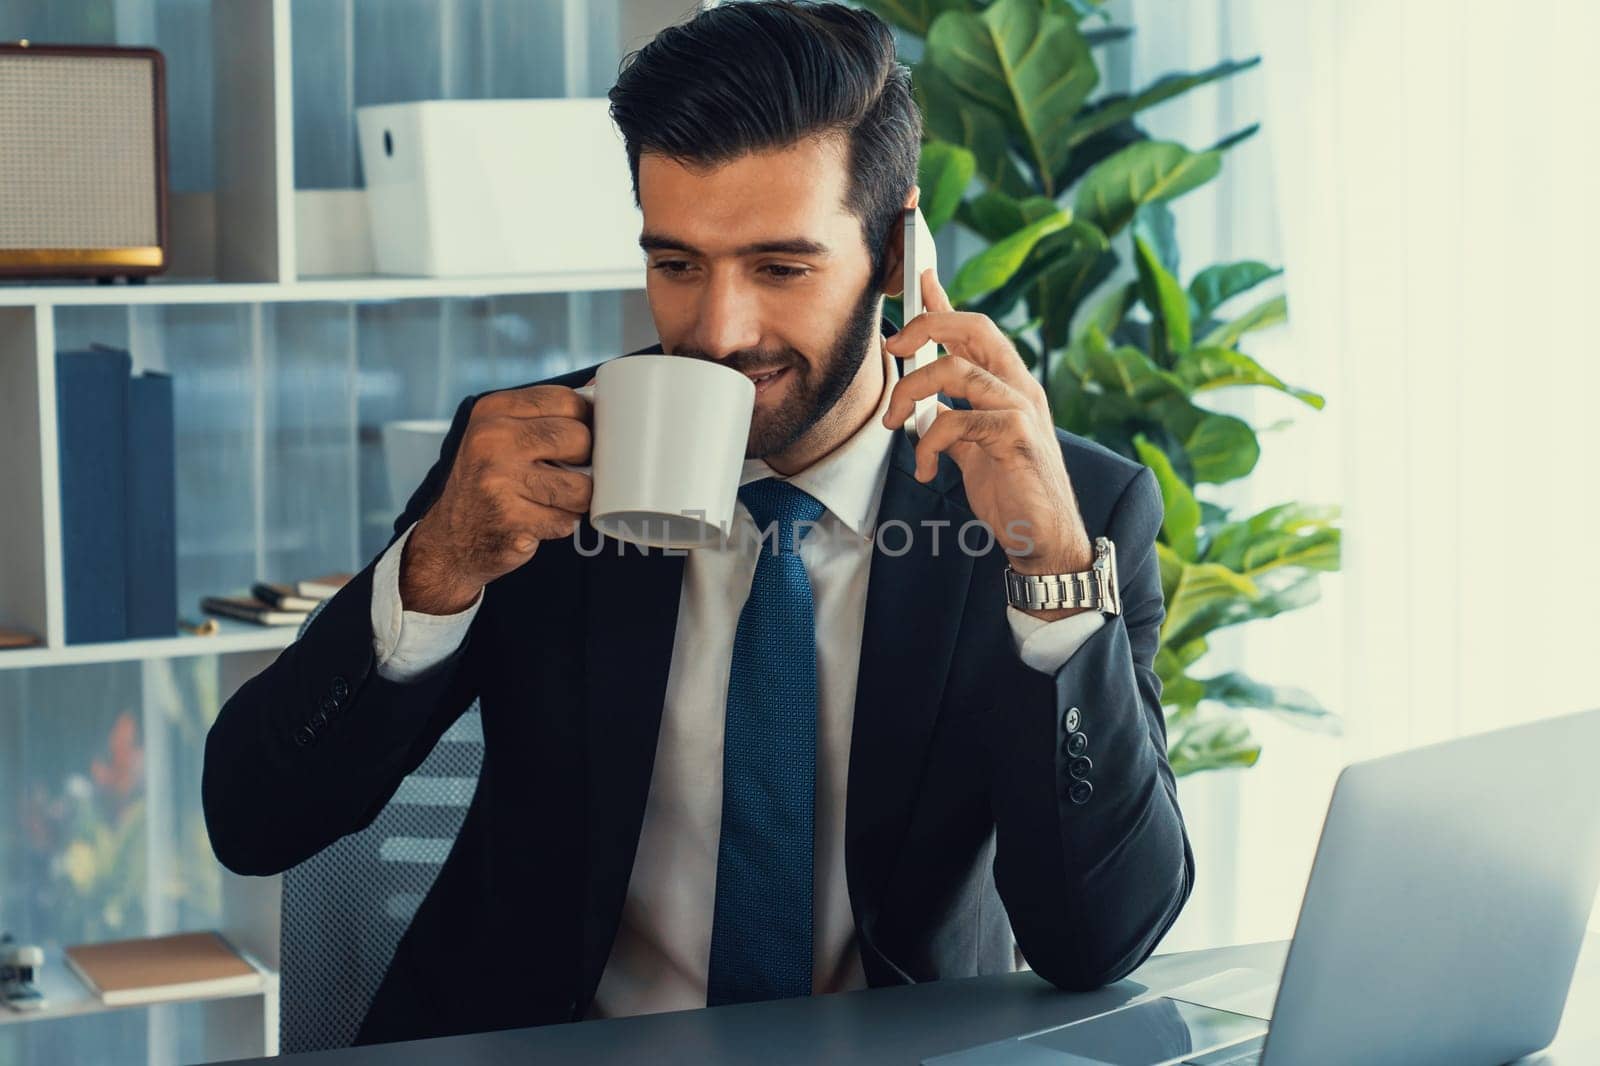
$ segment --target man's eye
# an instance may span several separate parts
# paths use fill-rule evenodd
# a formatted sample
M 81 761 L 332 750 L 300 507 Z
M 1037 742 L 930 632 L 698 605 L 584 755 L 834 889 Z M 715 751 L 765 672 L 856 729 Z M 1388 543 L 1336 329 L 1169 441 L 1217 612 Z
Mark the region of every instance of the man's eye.
M 778 264 L 770 264 L 760 268 L 775 280 L 782 281 L 798 280 L 807 276 L 812 272 L 809 268 Z M 679 260 L 667 260 L 652 264 L 650 268 L 668 277 L 675 278 L 685 277 L 694 271 L 694 265 L 688 262 Z

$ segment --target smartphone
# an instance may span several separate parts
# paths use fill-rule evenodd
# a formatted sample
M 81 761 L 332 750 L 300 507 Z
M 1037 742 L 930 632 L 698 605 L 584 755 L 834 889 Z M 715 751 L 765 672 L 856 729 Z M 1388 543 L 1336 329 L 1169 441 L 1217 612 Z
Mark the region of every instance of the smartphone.
M 903 253 L 904 275 L 902 302 L 903 306 L 903 325 L 924 312 L 920 272 L 933 267 L 937 277 L 937 254 L 932 234 L 918 207 L 911 207 L 904 210 L 904 248 Z M 914 440 L 919 440 L 928 430 L 938 413 L 935 397 L 927 397 L 916 401 L 914 411 L 905 424 L 906 433 Z M 905 362 L 902 373 L 908 373 L 935 362 L 938 344 L 931 340 L 909 356 L 901 357 Z

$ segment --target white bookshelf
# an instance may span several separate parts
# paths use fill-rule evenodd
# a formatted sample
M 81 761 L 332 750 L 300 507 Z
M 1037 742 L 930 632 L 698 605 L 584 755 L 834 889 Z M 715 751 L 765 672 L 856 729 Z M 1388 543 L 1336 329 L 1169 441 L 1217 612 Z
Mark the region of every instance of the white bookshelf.
M 162 659 L 280 650 L 293 642 L 298 627 L 290 625 L 262 626 L 215 617 L 219 631 L 210 635 L 185 634 L 166 638 L 153 638 L 66 645 L 58 648 L 40 647 L 11 649 L 0 653 L 0 670 Z
M 326 302 L 369 303 L 396 300 L 466 298 L 521 294 L 643 290 L 644 270 L 631 271 L 595 271 L 575 273 L 436 278 L 399 276 L 360 276 L 318 277 L 278 283 L 253 282 L 160 281 L 143 284 L 90 285 L 56 282 L 26 286 L 0 284 L 0 307 L 50 308 L 55 307 Z
M 0 650 L 0 681 L 31 670 L 90 669 L 109 663 L 155 663 L 216 656 L 220 701 L 269 663 L 295 637 L 295 627 L 259 627 L 219 619 L 218 633 L 76 645 L 66 643 L 57 448 L 56 351 L 120 310 L 138 370 L 194 371 L 141 362 L 140 341 L 186 315 L 237 314 L 249 352 L 232 358 L 253 373 L 257 391 L 277 373 L 303 373 L 321 357 L 359 373 L 357 320 L 375 305 L 399 306 L 397 321 L 381 320 L 379 341 L 406 334 L 405 301 L 439 302 L 439 316 L 466 316 L 448 301 L 568 294 L 566 347 L 583 351 L 590 309 L 583 294 L 621 293 L 621 328 L 628 342 L 649 343 L 654 331 L 645 302 L 643 256 L 637 270 L 482 277 L 300 276 L 297 226 L 306 225 L 305 197 L 294 188 L 293 0 L 212 0 L 214 193 L 173 196 L 173 262 L 186 276 L 158 277 L 141 284 L 66 281 L 0 282 L 0 625 L 27 629 L 43 638 L 36 647 Z M 208 1056 L 221 1058 L 277 1053 L 279 879 L 238 877 L 222 870 L 222 932 L 258 964 L 262 985 L 251 993 L 200 1001 Z M 587 95 L 594 33 L 615 34 L 619 56 L 693 12 L 696 0 L 620 0 L 597 28 L 584 0 L 562 0 L 566 95 Z M 78 1018 L 107 1010 L 78 984 L 52 951 L 44 975 L 53 1006 L 35 1015 L 0 1010 L 0 1026 Z M 274 483 L 262 414 L 266 399 L 256 396 L 253 453 L 237 475 L 252 485 L 258 560 L 270 557 L 264 509 Z M 314 328 L 269 321 L 287 305 L 325 305 L 334 325 L 347 321 L 348 352 L 323 354 L 303 343 Z M 146 756 L 148 811 L 169 813 L 180 800 L 160 793 L 161 776 L 150 765 L 167 758 L 166 742 L 152 738 Z M 151 812 L 146 864 L 154 871 L 172 857 L 174 847 Z M 170 1055 L 172 1015 L 150 1025 L 149 1056 L 153 1063 Z M 376 504 L 351 500 L 354 543 Z M 347 462 L 352 483 L 357 476 L 356 432 L 350 429 Z M 199 620 L 198 602 L 179 600 L 180 615 Z M 118 38 L 141 44 L 138 25 L 130 31 L 119 23 Z M 452 359 L 448 342 L 439 340 L 437 359 Z M 157 0 L 143 0 L 131 10 L 153 12 Z M 359 190 L 334 193 L 356 203 Z M 157 906 L 151 925 L 163 925 Z M 147 729 L 156 718 L 145 708 Z

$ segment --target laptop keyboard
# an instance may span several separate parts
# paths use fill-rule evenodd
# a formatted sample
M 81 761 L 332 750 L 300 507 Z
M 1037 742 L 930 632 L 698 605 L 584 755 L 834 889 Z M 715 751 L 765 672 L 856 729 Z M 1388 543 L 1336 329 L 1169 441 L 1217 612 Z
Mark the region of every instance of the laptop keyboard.
M 1260 1063 L 1266 1036 L 1260 1036 L 1245 1042 L 1185 1060 L 1183 1066 L 1256 1066 Z

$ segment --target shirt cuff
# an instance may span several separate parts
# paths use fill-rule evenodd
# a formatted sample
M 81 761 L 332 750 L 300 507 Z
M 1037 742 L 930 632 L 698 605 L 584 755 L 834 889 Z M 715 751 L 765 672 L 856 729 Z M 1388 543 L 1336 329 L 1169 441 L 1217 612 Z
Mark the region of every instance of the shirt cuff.
M 415 527 L 414 523 L 384 553 L 374 570 L 371 618 L 378 673 L 385 679 L 398 682 L 413 680 L 445 660 L 459 648 L 482 602 L 484 593 L 481 588 L 476 600 L 462 612 L 446 615 L 434 615 L 404 609 L 399 587 L 400 565 L 405 545 Z
M 1006 610 L 1014 645 L 1023 662 L 1032 669 L 1054 675 L 1084 643 L 1100 629 L 1108 618 L 1102 611 L 1092 610 L 1050 621 L 1037 618 L 1009 604 Z

